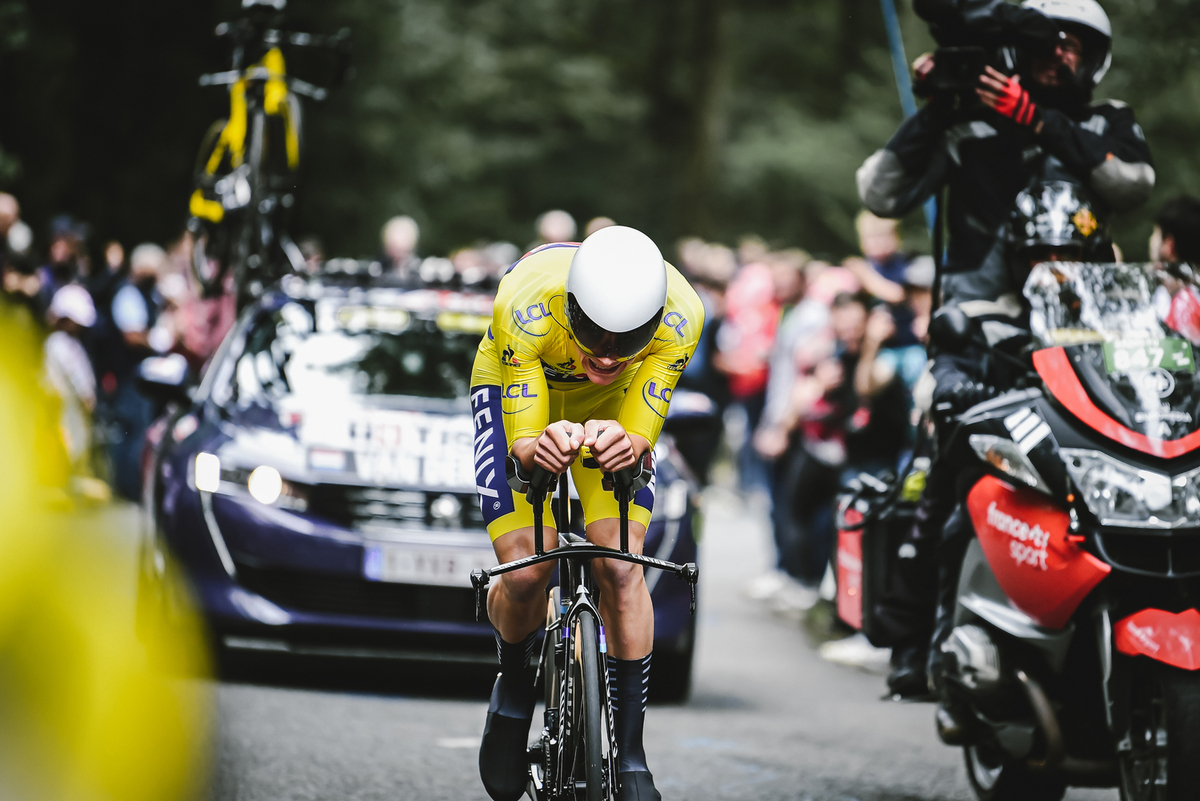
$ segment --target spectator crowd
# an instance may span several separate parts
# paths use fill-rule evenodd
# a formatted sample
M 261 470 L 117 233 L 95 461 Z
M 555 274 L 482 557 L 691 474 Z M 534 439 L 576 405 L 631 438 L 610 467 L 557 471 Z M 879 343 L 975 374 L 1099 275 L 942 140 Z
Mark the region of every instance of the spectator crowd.
M 732 424 L 732 439 L 741 443 L 735 455 L 740 489 L 751 497 L 759 495 L 770 510 L 776 556 L 774 569 L 753 583 L 749 592 L 785 614 L 798 615 L 816 603 L 835 541 L 834 498 L 845 483 L 864 472 L 878 476 L 897 471 L 913 450 L 917 422 L 912 394 L 927 361 L 923 342 L 931 313 L 934 264 L 929 257 L 903 253 L 897 223 L 863 212 L 856 220 L 861 252 L 834 265 L 797 249 L 771 250 L 758 238 L 744 238 L 736 249 L 691 238 L 678 245 L 679 265 L 701 294 L 708 321 L 698 350 L 680 385 L 707 394 Z
M 186 236 L 165 247 L 151 243 L 139 244 L 127 255 L 124 244 L 109 240 L 93 251 L 87 225 L 65 215 L 53 218 L 43 248 L 31 228 L 21 220 L 19 203 L 13 196 L 0 193 L 0 288 L 8 311 L 23 307 L 31 321 L 44 327 L 45 387 L 60 399 L 60 437 L 73 473 L 72 486 L 84 497 L 102 501 L 109 496 L 108 485 L 132 501 L 140 498 L 140 454 L 145 433 L 158 410 L 137 388 L 137 367 L 147 356 L 178 352 L 198 369 L 213 353 L 235 318 L 232 298 L 202 299 L 187 264 L 191 243 Z

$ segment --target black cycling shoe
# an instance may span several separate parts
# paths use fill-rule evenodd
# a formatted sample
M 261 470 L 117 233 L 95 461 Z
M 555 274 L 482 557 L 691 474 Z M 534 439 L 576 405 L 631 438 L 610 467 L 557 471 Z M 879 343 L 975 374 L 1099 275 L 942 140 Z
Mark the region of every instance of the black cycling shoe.
M 520 720 L 489 711 L 479 753 L 479 766 L 481 779 L 489 796 L 495 801 L 517 801 L 524 795 L 529 779 L 527 740 L 532 718 Z
M 647 771 L 631 771 L 619 773 L 619 780 L 618 801 L 661 801 L 661 796 L 654 786 L 652 775 Z
M 926 670 L 926 650 L 918 646 L 908 646 L 894 649 L 891 658 L 891 671 L 886 679 L 890 694 L 908 699 L 926 697 L 930 695 Z

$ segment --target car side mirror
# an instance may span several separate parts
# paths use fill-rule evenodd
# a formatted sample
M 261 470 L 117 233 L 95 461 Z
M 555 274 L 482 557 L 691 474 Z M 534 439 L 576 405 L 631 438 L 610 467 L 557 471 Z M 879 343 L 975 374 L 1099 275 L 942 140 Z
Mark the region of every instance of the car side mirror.
M 139 366 L 136 383 L 140 392 L 153 400 L 164 402 L 191 403 L 191 392 L 194 382 L 188 362 L 183 355 L 176 353 L 163 356 L 155 356 L 144 359 Z
M 971 338 L 971 320 L 958 306 L 944 306 L 934 313 L 930 322 L 928 332 L 930 343 L 942 352 L 953 353 L 960 352 L 965 349 Z

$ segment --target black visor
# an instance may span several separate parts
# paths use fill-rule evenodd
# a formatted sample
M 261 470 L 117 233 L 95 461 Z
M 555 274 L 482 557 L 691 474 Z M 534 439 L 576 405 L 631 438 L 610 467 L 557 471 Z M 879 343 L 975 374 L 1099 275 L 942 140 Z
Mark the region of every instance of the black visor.
M 663 311 L 662 306 L 645 324 L 626 332 L 611 332 L 599 326 L 586 315 L 572 292 L 567 294 L 567 314 L 570 327 L 577 343 L 585 353 L 593 357 L 626 360 L 636 355 L 649 344 L 662 319 Z

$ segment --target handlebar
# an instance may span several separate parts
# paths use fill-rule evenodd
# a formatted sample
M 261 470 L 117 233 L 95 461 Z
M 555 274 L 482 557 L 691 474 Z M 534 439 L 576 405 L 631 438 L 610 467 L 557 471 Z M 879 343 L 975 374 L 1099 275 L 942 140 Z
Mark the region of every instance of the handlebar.
M 243 78 L 249 81 L 266 81 L 278 76 L 266 69 L 259 66 L 245 71 L 233 70 L 202 75 L 199 80 L 200 86 L 232 85 Z M 326 90 L 288 75 L 285 79 L 290 91 L 297 94 L 306 96 L 318 101 L 324 100 L 328 94 Z
M 284 46 L 330 50 L 335 57 L 333 85 L 341 85 L 349 75 L 351 63 L 351 46 L 350 29 L 344 28 L 332 35 L 287 31 L 262 25 L 260 21 L 244 18 L 231 22 L 224 22 L 218 25 L 214 32 L 218 38 L 229 38 L 234 48 L 233 66 L 238 69 L 246 63 L 242 58 L 247 58 L 247 47 L 253 52 L 258 46 L 266 49 Z M 289 78 L 289 84 L 294 91 L 318 100 L 323 99 L 325 91 L 302 81 Z M 201 85 L 211 85 L 215 83 L 232 83 L 238 79 L 234 76 L 233 80 L 201 81 Z M 204 76 L 208 78 L 224 76 L 229 73 L 218 73 L 217 76 Z M 248 56 L 251 60 L 258 56 Z
M 241 23 L 222 22 L 215 27 L 214 34 L 219 38 L 230 37 L 239 42 L 246 42 L 258 37 L 263 44 L 272 46 L 283 44 L 300 47 L 313 47 L 331 49 L 344 49 L 350 42 L 350 31 L 345 27 L 333 35 L 292 32 L 274 28 L 262 28 L 260 36 L 256 36 L 255 26 Z
M 623 561 L 665 571 L 688 583 L 690 588 L 690 613 L 694 615 L 696 606 L 696 589 L 698 581 L 698 568 L 694 562 L 678 564 L 656 558 L 591 544 L 584 540 L 569 542 L 553 550 L 536 554 L 488 569 L 474 569 L 470 576 L 476 599 L 476 620 L 482 620 L 487 589 L 493 576 L 501 575 L 548 561 L 605 558 Z

